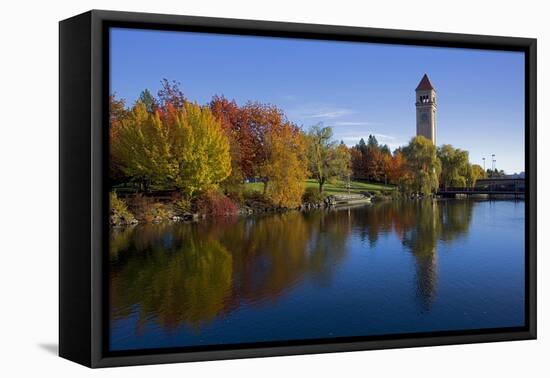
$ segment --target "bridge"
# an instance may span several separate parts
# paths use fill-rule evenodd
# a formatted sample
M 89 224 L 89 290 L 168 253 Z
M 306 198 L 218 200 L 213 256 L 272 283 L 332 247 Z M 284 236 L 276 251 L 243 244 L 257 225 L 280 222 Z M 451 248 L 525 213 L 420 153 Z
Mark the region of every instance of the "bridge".
M 470 196 L 474 195 L 487 196 L 512 196 L 516 198 L 523 198 L 525 195 L 525 178 L 493 178 L 489 179 L 479 179 L 474 187 L 440 187 L 436 194 L 443 197 Z

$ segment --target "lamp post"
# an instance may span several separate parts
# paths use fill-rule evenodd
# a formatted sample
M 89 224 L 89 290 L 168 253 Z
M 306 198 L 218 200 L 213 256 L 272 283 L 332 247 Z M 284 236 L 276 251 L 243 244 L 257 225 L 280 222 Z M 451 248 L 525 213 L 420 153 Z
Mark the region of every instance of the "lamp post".
M 484 157 L 482 158 L 483 162 L 483 168 L 484 172 L 486 172 L 486 168 L 485 164 L 486 158 Z
M 492 170 L 494 175 L 495 167 L 495 162 L 496 162 L 495 158 L 495 154 L 492 154 Z

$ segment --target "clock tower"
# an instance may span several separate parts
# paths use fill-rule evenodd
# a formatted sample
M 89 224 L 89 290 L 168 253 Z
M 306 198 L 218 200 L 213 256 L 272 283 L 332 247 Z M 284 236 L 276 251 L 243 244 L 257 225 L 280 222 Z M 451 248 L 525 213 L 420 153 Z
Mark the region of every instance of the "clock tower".
M 416 93 L 416 136 L 423 136 L 431 141 L 436 146 L 436 92 L 427 75 L 425 73 L 415 91 Z

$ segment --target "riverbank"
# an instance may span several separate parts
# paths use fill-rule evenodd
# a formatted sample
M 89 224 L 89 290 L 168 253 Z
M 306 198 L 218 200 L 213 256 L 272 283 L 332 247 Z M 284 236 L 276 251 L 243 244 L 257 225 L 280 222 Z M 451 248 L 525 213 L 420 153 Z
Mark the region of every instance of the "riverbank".
M 344 181 L 338 180 L 326 183 L 323 187 L 323 193 L 319 192 L 319 183 L 315 180 L 309 179 L 304 182 L 305 189 L 301 201 L 297 206 L 289 207 L 278 206 L 263 193 L 263 182 L 248 182 L 224 193 L 220 191 L 212 191 L 200 194 L 191 200 L 186 200 L 177 191 L 153 190 L 147 193 L 137 192 L 132 186 L 122 186 L 114 188 L 111 194 L 110 219 L 111 226 L 125 226 L 139 224 L 171 222 L 194 222 L 204 218 L 216 216 L 246 216 L 256 214 L 292 211 L 308 211 L 342 205 L 357 204 L 391 199 L 396 193 L 395 187 L 377 183 L 357 181 Z
M 264 196 L 259 192 L 255 191 L 247 192 L 237 199 L 217 193 L 212 193 L 192 203 L 166 196 L 146 196 L 139 194 L 120 199 L 116 194 L 112 193 L 110 198 L 111 202 L 110 223 L 111 227 L 119 227 L 150 223 L 155 224 L 166 222 L 196 222 L 209 217 L 242 216 L 249 216 L 258 214 L 277 213 L 296 211 L 306 212 L 315 210 L 333 208 L 341 206 L 347 206 L 367 204 L 373 202 L 387 201 L 395 198 L 391 192 L 368 192 L 322 195 L 309 187 L 304 194 L 303 201 L 299 206 L 291 208 L 274 205 Z

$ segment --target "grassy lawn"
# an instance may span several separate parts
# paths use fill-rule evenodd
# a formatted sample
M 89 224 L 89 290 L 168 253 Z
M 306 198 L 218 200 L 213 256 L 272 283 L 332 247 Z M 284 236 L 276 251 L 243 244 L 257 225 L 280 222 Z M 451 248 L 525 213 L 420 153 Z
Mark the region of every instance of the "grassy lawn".
M 358 193 L 367 191 L 371 192 L 375 192 L 383 190 L 390 191 L 395 189 L 393 186 L 380 184 L 352 181 L 350 191 L 352 193 Z M 327 195 L 338 194 L 348 194 L 347 183 L 344 181 L 337 181 L 332 183 L 326 183 L 324 186 L 324 191 Z M 258 182 L 256 183 L 246 183 L 244 188 L 261 192 L 263 191 L 263 183 Z M 308 179 L 306 182 L 306 188 L 312 187 L 313 188 L 318 189 L 318 182 L 312 179 Z

